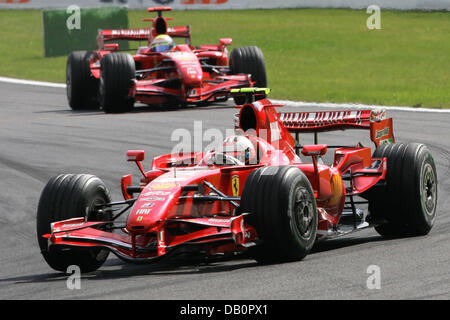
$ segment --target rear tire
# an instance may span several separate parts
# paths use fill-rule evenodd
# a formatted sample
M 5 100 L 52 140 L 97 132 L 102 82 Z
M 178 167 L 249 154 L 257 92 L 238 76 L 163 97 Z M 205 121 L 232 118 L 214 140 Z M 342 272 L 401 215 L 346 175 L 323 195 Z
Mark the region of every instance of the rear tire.
M 260 48 L 255 46 L 248 46 L 246 47 L 241 47 L 233 49 L 230 56 L 230 70 L 231 74 L 251 74 L 252 80 L 256 82 L 255 86 L 262 88 L 267 86 L 267 79 L 265 63 L 263 54 Z M 246 97 L 238 96 L 233 98 L 237 105 L 240 105 L 246 103 Z M 265 98 L 265 94 L 264 96 L 259 96 L 255 99 L 259 100 Z
M 99 109 L 98 95 L 99 80 L 92 76 L 90 68 L 90 62 L 89 60 L 92 54 L 92 51 L 74 51 L 69 54 L 66 66 L 66 90 L 69 106 L 74 110 L 78 110 Z
M 104 263 L 108 256 L 109 251 L 97 248 L 90 249 L 76 248 L 66 248 L 63 250 L 57 247 L 48 248 L 47 241 L 42 235 L 51 233 L 50 226 L 52 222 L 64 220 L 77 217 L 86 217 L 88 221 L 109 221 L 111 217 L 109 215 L 99 216 L 93 210 L 94 205 L 98 204 L 111 202 L 109 192 L 103 182 L 98 178 L 92 175 L 82 174 L 62 174 L 49 180 L 41 195 L 38 207 L 37 216 L 37 231 L 38 243 L 42 254 L 49 266 L 58 271 L 66 272 L 69 265 L 76 265 L 80 268 L 81 272 L 90 272 L 96 270 Z
M 241 212 L 250 213 L 246 221 L 255 228 L 262 243 L 250 249 L 248 253 L 260 263 L 268 263 L 299 260 L 303 259 L 310 251 L 315 241 L 317 228 L 318 218 L 316 203 L 311 185 L 308 179 L 300 169 L 292 166 L 284 166 L 280 167 L 269 167 L 261 168 L 251 173 L 246 181 L 241 199 Z
M 432 156 L 425 145 L 416 143 L 398 143 L 384 145 L 377 148 L 372 157 L 386 157 L 388 166 L 384 186 L 377 187 L 369 193 L 369 211 L 375 221 L 382 221 L 383 223 L 375 227 L 376 231 L 381 235 L 391 237 L 412 236 L 427 235 L 434 224 L 436 214 L 437 196 L 437 177 L 435 164 Z
M 107 113 L 118 113 L 131 111 L 134 105 L 134 98 L 128 96 L 133 80 L 136 74 L 135 69 L 135 63 L 131 55 L 126 53 L 112 53 L 105 55 L 101 61 L 101 73 L 99 95 L 101 108 Z

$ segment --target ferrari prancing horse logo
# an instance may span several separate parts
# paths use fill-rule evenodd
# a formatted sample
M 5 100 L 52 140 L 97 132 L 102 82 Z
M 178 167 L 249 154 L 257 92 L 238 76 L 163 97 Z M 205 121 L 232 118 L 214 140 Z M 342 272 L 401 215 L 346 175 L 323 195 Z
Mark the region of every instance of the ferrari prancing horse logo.
M 239 177 L 238 175 L 234 175 L 233 177 L 232 175 L 231 185 L 232 183 L 232 193 L 235 197 L 239 196 L 240 187 L 239 184 L 240 182 Z

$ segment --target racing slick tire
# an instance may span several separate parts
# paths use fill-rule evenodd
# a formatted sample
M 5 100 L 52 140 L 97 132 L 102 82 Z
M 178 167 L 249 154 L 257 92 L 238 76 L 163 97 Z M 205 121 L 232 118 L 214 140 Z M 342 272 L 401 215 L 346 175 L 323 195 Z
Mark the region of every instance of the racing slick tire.
M 230 73 L 235 75 L 236 74 L 251 74 L 252 80 L 256 82 L 255 85 L 257 87 L 263 88 L 267 86 L 267 79 L 265 63 L 264 57 L 262 52 L 260 48 L 256 46 L 248 46 L 246 47 L 242 47 L 234 48 L 231 53 L 230 58 Z M 246 100 L 247 98 L 243 96 L 237 96 L 233 98 L 237 105 L 241 105 L 247 102 Z M 260 95 L 262 96 L 254 97 L 258 100 L 265 98 L 265 96 Z
M 128 96 L 129 91 L 136 76 L 134 60 L 130 54 L 124 53 L 112 53 L 105 55 L 101 62 L 101 71 L 99 95 L 101 108 L 107 113 L 120 113 L 132 110 L 134 103 L 134 99 Z
M 92 51 L 72 51 L 68 57 L 66 67 L 66 91 L 69 104 L 72 110 L 78 110 L 99 109 L 98 95 L 99 80 L 92 76 L 90 69 L 90 62 L 89 60 L 92 54 Z
M 79 248 L 64 248 L 52 247 L 48 248 L 48 241 L 43 235 L 51 233 L 50 226 L 52 222 L 64 220 L 77 217 L 86 217 L 88 221 L 109 221 L 111 217 L 109 213 L 105 213 L 101 216 L 92 208 L 96 205 L 111 202 L 109 191 L 101 180 L 93 175 L 83 174 L 61 174 L 50 179 L 43 191 L 40 198 L 38 206 L 36 224 L 37 234 L 39 246 L 42 254 L 49 266 L 58 271 L 66 272 L 67 268 L 71 265 L 77 265 L 82 273 L 94 271 L 103 265 L 109 254 L 108 250 L 97 248 L 91 248 L 87 249 Z
M 246 180 L 241 199 L 241 212 L 248 213 L 247 222 L 255 228 L 259 238 L 263 242 L 249 249 L 249 254 L 260 263 L 271 263 L 300 260 L 304 258 L 310 251 L 315 241 L 318 221 L 317 208 L 313 190 L 308 179 L 300 169 L 292 166 L 274 166 L 261 168 L 252 172 Z
M 387 158 L 387 170 L 385 184 L 374 188 L 369 194 L 369 210 L 375 222 L 382 222 L 374 227 L 381 236 L 392 237 L 416 236 L 429 234 L 436 218 L 437 192 L 437 177 L 435 164 L 431 153 L 424 144 L 414 143 L 396 143 L 379 146 L 374 152 L 373 157 L 382 158 Z

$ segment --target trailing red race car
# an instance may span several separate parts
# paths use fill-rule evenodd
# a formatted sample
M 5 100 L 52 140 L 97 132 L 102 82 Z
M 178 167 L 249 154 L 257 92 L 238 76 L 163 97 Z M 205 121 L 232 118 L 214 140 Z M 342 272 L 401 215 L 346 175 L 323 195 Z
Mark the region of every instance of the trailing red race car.
M 261 50 L 255 46 L 234 48 L 229 57 L 226 49 L 232 42 L 232 38 L 222 38 L 219 45 L 201 45 L 197 47 L 192 46 L 190 27 L 168 27 L 166 18 L 161 13 L 172 9 L 168 7 L 148 8 L 148 12 L 158 12 L 157 17 L 143 20 L 153 21 L 153 28 L 106 30 L 100 30 L 97 38 L 98 48 L 94 51 L 75 51 L 70 54 L 67 61 L 66 77 L 68 102 L 71 108 L 75 110 L 96 108 L 100 107 L 106 112 L 125 112 L 132 109 L 136 101 L 149 105 L 164 105 L 205 104 L 217 101 L 226 101 L 230 95 L 230 89 L 235 88 L 258 86 L 266 86 L 266 74 L 264 58 Z M 117 40 L 146 41 L 148 45 L 139 47 L 135 55 L 119 51 L 119 43 L 110 43 Z M 184 39 L 184 43 L 178 45 L 173 41 L 177 38 Z
M 84 273 L 101 267 L 110 251 L 127 262 L 150 262 L 182 252 L 192 252 L 210 255 L 245 251 L 260 262 L 269 262 L 299 260 L 306 256 L 316 241 L 332 238 L 372 226 L 384 236 L 425 235 L 431 230 L 435 219 L 437 198 L 437 177 L 433 158 L 425 145 L 417 143 L 394 143 L 392 118 L 386 118 L 385 111 L 371 110 L 304 112 L 279 113 L 269 99 L 265 99 L 240 105 L 235 125 L 236 134 L 226 138 L 223 144 L 205 152 L 169 154 L 155 157 L 150 171 L 143 170 L 144 151 L 136 150 L 127 152 L 128 161 L 136 162 L 142 175 L 139 184 L 133 185 L 131 175 L 123 176 L 121 185 L 124 201 L 112 202 L 107 188 L 98 177 L 84 174 L 62 174 L 51 179 L 42 192 L 37 213 L 37 235 L 42 254 L 52 268 L 63 271 L 70 265 L 78 265 Z M 299 145 L 299 133 L 349 129 L 368 129 L 377 150 L 372 154 L 370 147 L 364 147 L 359 143 L 354 145 L 328 146 L 324 144 Z M 268 92 L 252 88 L 232 90 L 234 95 L 255 95 Z M 325 165 L 321 158 L 330 148 L 335 149 L 332 165 Z M 129 210 L 126 222 L 118 223 L 116 218 Z M 300 155 L 312 160 L 306 163 L 301 161 Z

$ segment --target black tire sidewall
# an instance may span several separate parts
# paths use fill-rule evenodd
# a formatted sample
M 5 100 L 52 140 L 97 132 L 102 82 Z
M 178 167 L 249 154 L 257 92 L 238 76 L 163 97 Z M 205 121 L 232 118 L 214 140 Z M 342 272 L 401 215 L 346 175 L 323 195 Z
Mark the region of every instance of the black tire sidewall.
M 101 75 L 99 89 L 99 95 L 101 108 L 108 113 L 118 113 L 130 111 L 133 107 L 134 103 L 134 99 L 128 96 L 129 89 L 130 89 L 132 80 L 135 79 L 136 72 L 135 69 L 135 63 L 131 55 L 126 53 L 111 53 L 106 55 L 105 55 L 101 61 Z
M 413 180 L 411 184 L 413 187 L 413 194 L 415 195 L 408 204 L 407 210 L 412 213 L 408 223 L 413 230 L 412 234 L 423 235 L 428 234 L 434 223 L 436 217 L 437 195 L 437 186 L 435 191 L 436 195 L 435 202 L 432 211 L 428 213 L 428 210 L 424 207 L 422 195 L 423 195 L 423 183 L 425 168 L 431 169 L 434 176 L 435 183 L 437 184 L 437 179 L 435 163 L 428 149 L 423 145 L 416 147 L 418 148 L 410 153 L 414 153 L 415 163 Z
M 42 193 L 39 202 L 36 221 L 37 234 L 39 246 L 44 258 L 51 267 L 55 270 L 65 272 L 70 265 L 76 265 L 80 268 L 82 272 L 89 272 L 95 270 L 103 264 L 107 257 L 109 252 L 103 249 L 98 248 L 86 249 L 71 249 L 62 251 L 58 248 L 47 248 L 47 239 L 41 236 L 50 233 L 50 224 L 53 222 L 79 217 L 85 217 L 88 212 L 87 208 L 93 208 L 94 202 L 111 202 L 109 192 L 103 182 L 95 176 L 83 174 L 63 174 L 49 180 Z M 111 216 L 106 216 L 98 220 L 108 220 Z M 88 218 L 90 221 L 94 220 L 92 216 Z
M 289 232 L 284 233 L 292 238 L 288 242 L 295 244 L 292 248 L 286 247 L 290 251 L 289 254 L 293 256 L 297 255 L 299 258 L 305 256 L 312 248 L 315 242 L 318 219 L 316 202 L 314 197 L 314 193 L 307 177 L 303 174 L 301 174 L 283 184 L 284 188 L 289 186 L 289 195 L 287 212 L 288 220 Z M 295 195 L 298 190 L 296 189 L 304 189 L 309 193 L 313 208 L 313 214 L 312 231 L 310 235 L 306 238 L 301 235 L 295 221 L 294 214 L 295 214 L 293 206 Z M 303 250 L 297 252 L 299 246 Z
M 305 257 L 312 247 L 315 241 L 317 226 L 317 210 L 313 191 L 308 179 L 299 168 L 289 166 L 267 167 L 258 169 L 250 174 L 245 184 L 241 200 L 242 212 L 251 213 L 246 220 L 255 228 L 262 243 L 249 251 L 250 255 L 258 261 L 264 263 L 283 261 L 300 260 Z M 293 203 L 295 192 L 299 188 L 304 188 L 309 194 L 314 205 L 313 231 L 309 238 L 305 239 L 300 236 L 294 218 Z
M 72 51 L 68 57 L 66 67 L 66 92 L 69 105 L 73 110 L 79 110 L 98 109 L 99 106 L 97 94 L 99 85 L 99 80 L 92 76 L 90 68 L 90 64 L 89 60 L 92 55 L 92 51 Z
M 260 48 L 255 46 L 248 46 L 246 47 L 242 47 L 234 48 L 231 53 L 230 58 L 230 73 L 235 75 L 238 74 L 251 74 L 252 80 L 256 82 L 255 87 L 267 87 L 267 77 L 264 57 L 262 52 Z M 246 97 L 237 96 L 233 98 L 237 105 L 240 105 L 246 103 Z M 265 96 L 261 96 L 255 97 L 257 100 L 265 98 Z
M 425 168 L 429 168 L 434 176 L 435 182 L 437 184 L 437 178 L 435 164 L 431 154 L 425 145 L 417 143 L 397 143 L 378 147 L 374 153 L 373 157 L 386 157 L 388 164 L 386 178 L 386 185 L 382 187 L 378 187 L 369 193 L 369 209 L 375 220 L 384 220 L 385 222 L 375 226 L 376 231 L 384 236 L 410 236 L 425 235 L 431 230 L 436 216 L 437 194 L 437 185 L 436 186 L 436 196 L 433 211 L 428 215 L 422 204 L 422 181 Z

